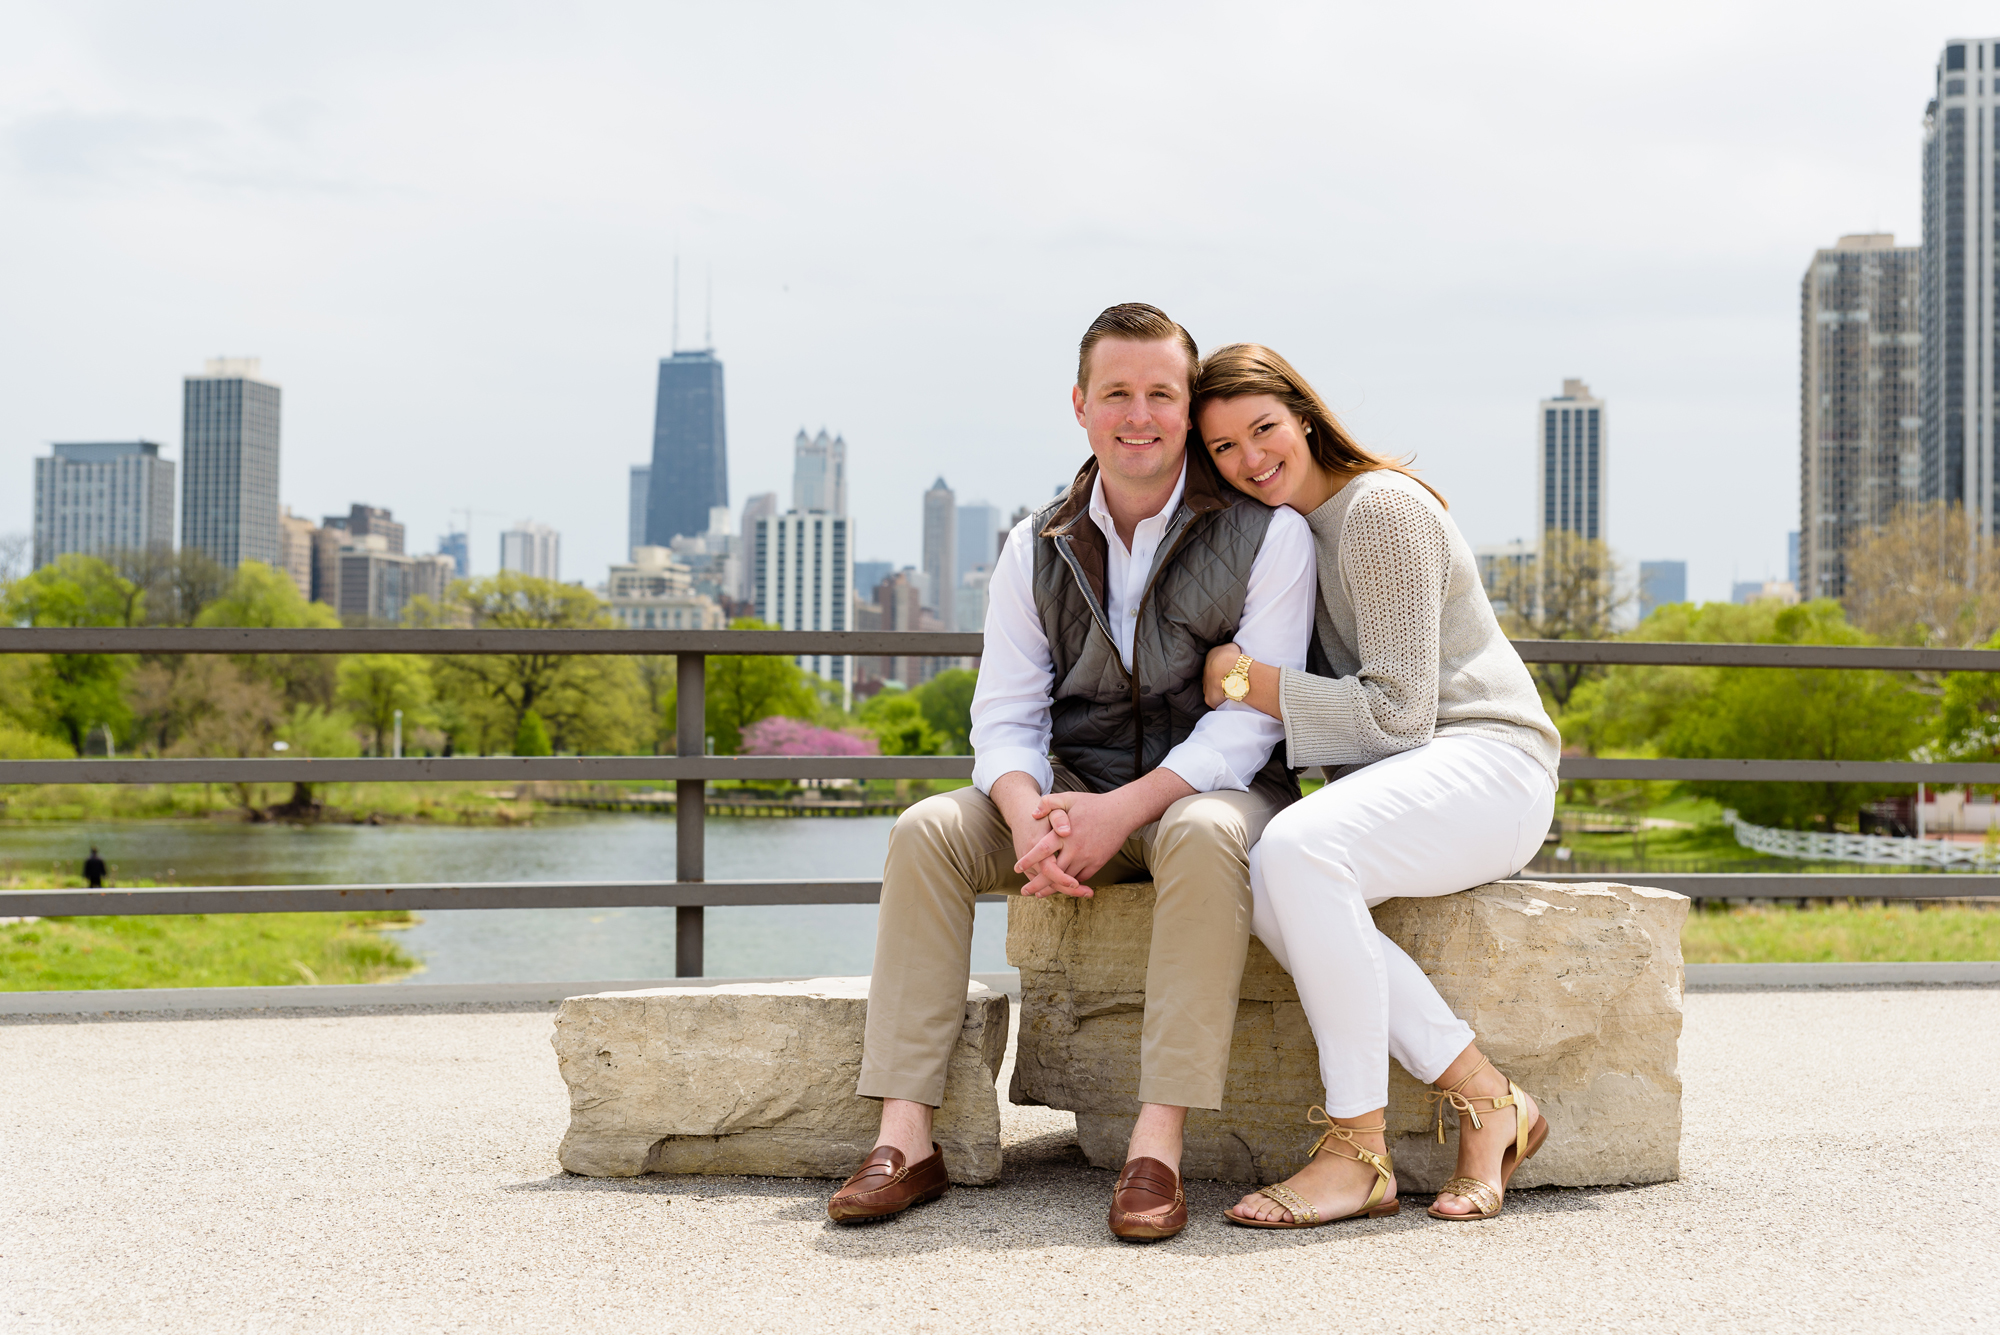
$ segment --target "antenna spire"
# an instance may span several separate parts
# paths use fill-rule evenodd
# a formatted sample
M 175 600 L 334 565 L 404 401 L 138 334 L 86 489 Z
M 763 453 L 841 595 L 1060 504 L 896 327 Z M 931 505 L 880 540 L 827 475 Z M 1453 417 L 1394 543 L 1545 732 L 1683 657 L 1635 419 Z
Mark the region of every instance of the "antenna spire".
M 673 306 L 671 331 L 671 352 L 677 352 L 679 348 L 679 305 L 680 293 L 679 270 L 679 259 L 677 251 L 673 261 Z
M 713 351 L 712 320 L 713 302 L 712 263 L 707 266 L 706 277 L 706 298 L 704 344 L 708 350 Z

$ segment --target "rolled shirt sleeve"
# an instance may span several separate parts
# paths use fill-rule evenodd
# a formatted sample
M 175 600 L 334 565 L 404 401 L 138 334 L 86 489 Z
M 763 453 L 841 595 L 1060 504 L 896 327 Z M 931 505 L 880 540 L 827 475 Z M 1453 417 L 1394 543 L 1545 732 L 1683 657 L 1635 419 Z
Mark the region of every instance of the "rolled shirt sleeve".
M 1286 506 L 1275 510 L 1251 569 L 1236 644 L 1255 661 L 1281 669 L 1303 670 L 1312 631 L 1317 565 L 1313 535 L 1303 516 Z M 1171 750 L 1161 763 L 1199 792 L 1247 789 L 1286 733 L 1283 722 L 1247 704 L 1227 701 L 1198 720 L 1189 737 Z
M 1049 756 L 1052 733 L 1053 660 L 1032 596 L 1034 533 L 1032 516 L 1013 527 L 989 580 L 983 651 L 972 705 L 970 739 L 975 757 L 973 786 L 987 794 L 997 778 L 1018 770 L 1033 777 L 1044 794 L 1052 788 L 1053 772 Z

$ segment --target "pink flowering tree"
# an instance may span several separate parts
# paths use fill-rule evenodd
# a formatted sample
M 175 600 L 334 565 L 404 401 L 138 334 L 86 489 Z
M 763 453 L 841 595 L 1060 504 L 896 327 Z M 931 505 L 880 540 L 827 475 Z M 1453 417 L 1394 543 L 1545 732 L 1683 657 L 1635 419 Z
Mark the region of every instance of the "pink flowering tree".
M 819 727 L 798 719 L 781 716 L 771 716 L 759 720 L 743 730 L 740 754 L 759 756 L 858 756 L 879 754 L 879 745 L 875 739 Z

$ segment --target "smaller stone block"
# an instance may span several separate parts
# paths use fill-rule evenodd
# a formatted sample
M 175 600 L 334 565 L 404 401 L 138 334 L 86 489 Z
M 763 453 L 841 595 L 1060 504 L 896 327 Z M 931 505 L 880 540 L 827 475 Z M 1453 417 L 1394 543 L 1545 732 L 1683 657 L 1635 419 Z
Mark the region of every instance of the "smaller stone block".
M 855 1094 L 861 1064 L 869 979 L 862 977 L 709 987 L 673 987 L 568 998 L 558 1011 L 552 1043 L 571 1097 L 571 1122 L 557 1155 L 565 1170 L 592 1177 L 621 1177 L 654 1172 L 844 1178 L 857 1167 L 874 1143 L 881 1104 Z M 975 982 L 969 986 L 963 1027 L 950 1059 L 944 1102 L 934 1124 L 950 1178 L 957 1184 L 986 1184 L 998 1179 L 1001 1167 L 997 1081 L 1009 1033 L 1008 997 Z

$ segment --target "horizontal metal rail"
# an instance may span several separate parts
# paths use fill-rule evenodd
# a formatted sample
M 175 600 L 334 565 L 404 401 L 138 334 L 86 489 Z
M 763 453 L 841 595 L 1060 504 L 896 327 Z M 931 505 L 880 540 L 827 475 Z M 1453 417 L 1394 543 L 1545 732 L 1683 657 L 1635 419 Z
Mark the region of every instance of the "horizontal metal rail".
M 979 657 L 984 645 L 979 632 L 664 630 L 439 628 L 311 629 L 136 627 L 0 627 L 0 653 L 257 653 L 324 654 L 361 653 L 613 655 L 743 654 Z M 1671 665 L 2000 672 L 2000 650 L 1863 646 L 1624 641 L 1523 640 L 1511 642 L 1525 662 L 1601 665 Z
M 489 655 L 678 655 L 682 654 L 978 657 L 983 648 L 981 632 L 815 631 L 751 630 L 717 631 L 596 629 L 324 628 L 309 629 L 137 627 L 0 628 L 0 653 L 269 653 L 296 654 L 401 653 Z
M 686 756 L 618 756 L 528 757 L 463 757 L 336 759 L 252 759 L 232 758 L 0 761 L 0 784 L 319 783 L 403 782 L 660 781 L 815 779 L 966 779 L 972 775 L 972 756 Z
M 878 903 L 881 887 L 879 879 L 612 882 L 536 882 L 132 888 L 0 891 L 0 916 L 57 917 L 294 912 L 358 912 L 574 908 L 668 907 L 680 908 Z M 1805 873 L 1638 873 L 1617 874 L 1619 883 L 1676 892 L 1696 898 L 1844 898 L 1913 900 L 2000 897 L 2000 875 L 1960 873 L 1815 874 Z M 1611 879 L 1603 874 L 1534 872 L 1521 879 L 1597 884 Z M 1004 902 L 1010 895 L 979 895 L 981 902 Z
M 1629 641 L 1518 640 L 1511 642 L 1525 662 L 1600 665 L 1713 666 L 1915 671 L 1971 671 L 2000 672 L 2000 650 L 1831 645 Z
M 774 780 L 779 779 L 968 779 L 975 763 L 971 756 L 717 757 L 606 756 L 552 757 L 496 757 L 381 759 L 161 759 L 0 761 L 0 785 L 58 784 L 453 782 Z M 1562 780 L 1605 780 L 2000 784 L 2000 763 L 1564 757 L 1559 765 Z
M 473 909 L 762 906 L 825 904 L 871 904 L 879 901 L 880 879 L 835 878 L 819 880 L 775 880 L 443 883 L 353 885 L 215 886 L 0 891 L 0 916 L 93 916 L 286 912 L 423 911 Z
M 1563 780 L 1626 779 L 1681 781 L 1712 781 L 1915 784 L 2000 784 L 2000 763 L 1958 762 L 1850 761 L 1563 757 L 1559 770 Z

